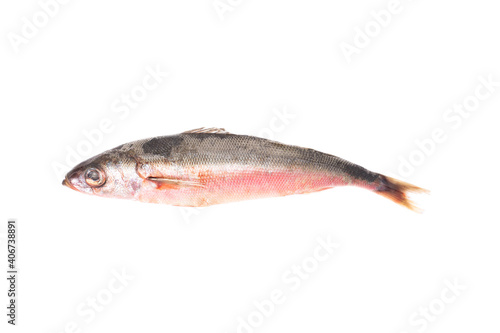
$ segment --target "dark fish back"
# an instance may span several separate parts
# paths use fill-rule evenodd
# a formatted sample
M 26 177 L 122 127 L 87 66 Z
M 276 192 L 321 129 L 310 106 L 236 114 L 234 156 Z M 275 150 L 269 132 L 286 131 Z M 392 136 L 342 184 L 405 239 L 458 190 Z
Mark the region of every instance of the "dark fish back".
M 199 133 L 184 133 L 176 135 L 157 137 L 135 142 L 131 148 L 141 155 L 141 158 L 157 161 L 163 159 L 167 162 L 185 165 L 211 165 L 225 163 L 230 163 L 248 165 L 254 165 L 262 167 L 276 167 L 312 169 L 318 171 L 322 170 L 371 182 L 377 179 L 378 175 L 362 167 L 333 155 L 323 153 L 312 149 L 283 144 L 278 142 L 252 136 L 231 134 Z

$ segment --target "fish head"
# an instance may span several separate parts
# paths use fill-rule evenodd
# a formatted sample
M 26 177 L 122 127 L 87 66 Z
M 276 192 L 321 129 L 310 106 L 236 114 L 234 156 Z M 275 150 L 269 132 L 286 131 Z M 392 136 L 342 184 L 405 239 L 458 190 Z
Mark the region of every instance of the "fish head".
M 129 199 L 133 199 L 140 187 L 141 181 L 136 172 L 136 164 L 135 160 L 125 153 L 117 150 L 110 150 L 87 160 L 79 164 L 69 171 L 63 180 L 62 184 L 76 191 L 97 196 Z

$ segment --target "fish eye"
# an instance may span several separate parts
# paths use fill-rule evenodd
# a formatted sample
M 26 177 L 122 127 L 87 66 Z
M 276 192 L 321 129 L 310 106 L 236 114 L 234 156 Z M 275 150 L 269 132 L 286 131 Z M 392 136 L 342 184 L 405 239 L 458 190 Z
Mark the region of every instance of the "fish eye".
M 103 185 L 105 181 L 105 177 L 103 172 L 101 170 L 94 168 L 90 168 L 86 170 L 85 176 L 85 180 L 88 185 L 92 187 L 98 187 Z

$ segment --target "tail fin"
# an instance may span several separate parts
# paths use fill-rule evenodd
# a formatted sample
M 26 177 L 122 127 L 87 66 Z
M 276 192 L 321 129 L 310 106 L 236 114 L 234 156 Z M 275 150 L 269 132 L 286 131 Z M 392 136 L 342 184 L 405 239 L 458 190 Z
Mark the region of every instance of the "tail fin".
M 383 196 L 413 211 L 420 213 L 422 212 L 422 209 L 418 208 L 412 201 L 408 199 L 407 194 L 412 193 L 429 193 L 429 191 L 425 189 L 416 186 L 393 178 L 382 175 L 380 175 L 381 185 L 375 189 L 375 193 Z

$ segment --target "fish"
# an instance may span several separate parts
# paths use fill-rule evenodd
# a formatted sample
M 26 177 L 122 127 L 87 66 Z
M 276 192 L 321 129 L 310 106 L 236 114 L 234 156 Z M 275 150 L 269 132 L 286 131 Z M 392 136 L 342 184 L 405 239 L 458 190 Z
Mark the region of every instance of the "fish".
M 310 193 L 342 186 L 355 186 L 367 189 L 391 200 L 402 206 L 417 212 L 422 212 L 407 196 L 412 193 L 429 192 L 424 189 L 400 180 L 377 173 L 338 157 L 312 149 L 282 143 L 254 136 L 232 134 L 221 128 L 198 128 L 174 135 L 155 137 L 127 143 L 106 151 L 79 164 L 69 171 L 62 182 L 65 186 L 82 193 L 103 197 L 126 199 L 149 203 L 165 204 L 187 207 L 204 207 L 213 205 L 246 200 Z

